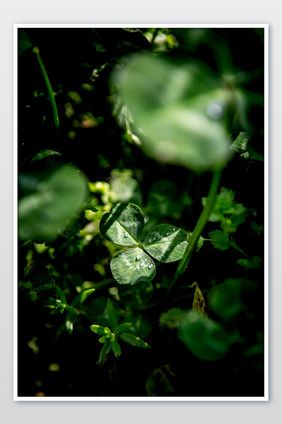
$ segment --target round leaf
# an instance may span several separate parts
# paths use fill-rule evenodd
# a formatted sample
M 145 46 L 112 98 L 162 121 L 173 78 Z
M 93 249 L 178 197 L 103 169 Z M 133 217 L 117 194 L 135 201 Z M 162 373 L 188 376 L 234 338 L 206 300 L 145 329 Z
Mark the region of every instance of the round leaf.
M 192 310 L 187 313 L 180 322 L 179 329 L 179 338 L 197 358 L 204 360 L 209 361 L 221 360 L 225 356 L 229 349 L 231 342 L 228 335 L 221 324 L 207 317 L 199 312 Z
M 110 264 L 111 270 L 114 277 L 119 284 L 135 284 L 142 281 L 146 281 L 151 280 L 154 278 L 156 271 L 155 265 L 151 258 L 140 248 L 131 248 L 123 251 L 114 256 Z
M 84 176 L 75 167 L 67 165 L 59 168 L 45 177 L 42 181 L 36 174 L 28 174 L 20 175 L 19 180 L 20 188 L 28 194 L 20 199 L 18 212 L 19 216 L 19 236 L 22 240 L 26 240 L 34 238 L 39 239 L 51 239 L 56 237 L 59 229 L 65 227 L 70 219 L 79 211 L 87 195 L 87 182 Z
M 152 256 L 156 259 L 162 262 L 166 263 L 176 261 L 182 258 L 188 243 L 187 242 L 187 233 L 182 229 L 173 226 L 171 225 L 161 224 L 154 227 L 147 235 L 143 244 L 144 249 Z
M 111 211 L 103 215 L 100 225 L 100 231 L 104 238 L 111 241 L 116 244 L 124 246 L 133 246 L 138 245 L 144 225 L 144 218 L 142 212 L 139 207 L 133 204 L 129 203 L 118 203 Z
M 126 66 L 114 74 L 115 81 L 119 88 L 122 101 L 126 104 L 132 116 L 135 127 L 135 132 L 141 139 L 143 146 L 150 155 L 160 161 L 187 166 L 198 171 L 210 169 L 219 162 L 224 161 L 230 156 L 230 141 L 221 121 L 230 98 L 228 90 L 220 87 L 208 75 L 212 71 L 191 65 L 175 65 L 154 56 L 139 54 L 131 58 Z

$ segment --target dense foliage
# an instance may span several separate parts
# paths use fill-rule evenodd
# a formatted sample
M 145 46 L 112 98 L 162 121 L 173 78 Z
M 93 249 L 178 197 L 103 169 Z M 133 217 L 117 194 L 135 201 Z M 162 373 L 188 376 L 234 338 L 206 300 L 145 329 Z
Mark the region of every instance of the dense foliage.
M 264 390 L 264 51 L 264 29 L 249 28 L 171 28 L 112 29 L 108 28 L 19 28 L 18 47 L 18 159 L 19 181 L 18 232 L 18 395 L 24 396 L 263 396 Z

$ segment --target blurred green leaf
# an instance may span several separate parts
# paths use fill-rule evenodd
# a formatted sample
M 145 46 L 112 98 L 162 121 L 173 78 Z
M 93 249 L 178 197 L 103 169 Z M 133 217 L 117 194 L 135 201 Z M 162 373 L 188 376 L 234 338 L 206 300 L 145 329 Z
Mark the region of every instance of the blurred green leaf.
M 132 177 L 132 170 L 125 170 L 121 171 L 117 170 L 113 170 L 111 173 L 110 184 L 111 189 L 110 196 L 113 203 L 122 202 L 122 203 L 126 202 L 130 202 L 137 205 L 141 205 L 142 201 L 142 195 L 140 187 L 137 180 Z
M 210 309 L 225 322 L 229 322 L 235 319 L 238 315 L 244 308 L 244 304 L 242 298 L 243 292 L 247 290 L 251 290 L 255 288 L 256 284 L 245 279 L 234 279 L 230 278 L 223 283 L 215 287 L 208 295 L 208 304 Z
M 80 314 L 76 309 L 69 305 L 65 304 L 64 306 L 65 310 L 69 312 L 72 315 L 80 315 Z
M 19 28 L 18 31 L 18 51 L 20 56 L 23 52 L 32 47 L 32 43 L 29 37 L 26 32 L 23 29 Z
M 230 149 L 233 151 L 241 154 L 246 152 L 249 139 L 249 137 L 247 133 L 245 132 L 239 132 L 238 136 L 236 138 L 232 144 L 231 143 Z
M 99 358 L 98 360 L 98 364 L 102 364 L 101 363 L 103 360 L 108 354 L 111 350 L 111 344 L 108 340 L 103 346 L 100 352 Z
M 109 322 L 110 327 L 113 329 L 115 329 L 118 325 L 118 316 L 116 312 L 115 308 L 111 300 L 109 299 L 108 298 L 107 304 L 107 308 L 106 310 Z
M 210 232 L 209 235 L 210 240 L 214 247 L 220 250 L 227 250 L 230 246 L 230 242 L 228 237 L 226 234 L 219 230 L 217 230 Z
M 163 365 L 152 372 L 149 376 L 146 382 L 146 390 L 148 396 L 169 396 L 174 395 L 175 391 L 172 385 L 172 381 L 175 374 L 171 370 L 169 365 Z
M 138 307 L 146 305 L 150 300 L 152 298 L 154 289 L 151 281 L 145 281 L 138 284 L 139 285 L 132 286 L 126 285 L 120 286 L 119 291 L 119 295 L 122 303 L 126 309 L 134 309 Z
M 125 67 L 114 74 L 114 82 L 119 88 L 122 100 L 128 107 L 132 115 L 136 129 L 135 133 L 139 136 L 147 152 L 155 158 L 160 161 L 187 166 L 197 170 L 206 170 L 227 159 L 230 153 L 229 147 L 230 143 L 221 121 L 230 96 L 229 92 L 218 85 L 203 71 L 199 67 L 191 65 L 181 65 L 177 66 L 153 56 L 140 54 L 131 58 Z
M 253 256 L 251 259 L 251 260 L 244 258 L 239 259 L 237 262 L 237 264 L 238 264 L 244 268 L 246 270 L 258 268 L 262 262 L 262 259 L 258 256 Z
M 144 225 L 144 219 L 143 214 L 139 207 L 133 204 L 129 203 L 119 203 L 109 212 L 103 215 L 100 225 L 100 231 L 104 238 L 111 241 L 116 244 L 124 246 L 133 246 L 138 245 Z
M 179 324 L 186 312 L 183 310 L 179 308 L 172 308 L 166 312 L 161 314 L 159 321 L 160 326 L 163 327 L 167 326 L 170 329 L 174 329 L 179 327 Z
M 121 354 L 121 349 L 119 344 L 116 338 L 115 337 L 113 341 L 111 341 L 111 347 L 115 355 L 116 356 L 120 356 Z
M 96 334 L 101 335 L 101 336 L 105 334 L 105 331 L 103 326 L 95 325 L 91 325 L 90 327 L 91 331 L 92 331 Z
M 54 239 L 58 234 L 58 230 L 63 229 L 80 209 L 87 195 L 87 182 L 83 174 L 74 167 L 67 165 L 57 169 L 42 180 L 38 179 L 38 174 L 26 174 L 19 177 L 19 185 L 21 190 L 28 189 L 28 193 L 19 200 L 18 214 L 19 216 L 19 237 L 23 240 L 34 239 Z
M 129 322 L 125 322 L 127 323 L 123 323 L 115 328 L 114 333 L 116 336 L 122 334 L 124 332 L 125 332 L 130 328 L 132 324 Z
M 156 226 L 147 234 L 143 244 L 145 250 L 152 256 L 156 259 L 160 261 L 166 263 L 175 261 L 181 259 L 184 253 L 187 246 L 187 234 L 184 230 L 175 227 L 171 225 L 161 224 Z
M 128 324 L 129 323 L 131 324 L 127 331 L 126 330 L 127 333 L 135 335 L 139 337 L 144 338 L 148 337 L 151 332 L 152 328 L 152 323 L 150 319 L 147 314 L 140 312 L 135 311 L 131 311 L 125 315 L 123 322 L 124 323 Z
M 241 203 L 237 203 L 234 199 L 235 194 L 234 191 L 227 189 L 222 187 L 219 195 L 217 195 L 215 204 L 212 212 L 209 218 L 209 221 L 214 222 L 220 222 L 221 227 L 223 231 L 226 235 L 236 232 L 237 228 L 241 224 L 246 220 L 247 214 L 247 210 Z M 202 198 L 202 203 L 204 207 L 206 204 L 207 198 Z
M 138 282 L 152 280 L 154 277 L 156 272 L 156 268 L 154 263 L 150 257 L 140 248 L 133 248 L 124 250 L 113 257 L 110 264 L 111 270 L 114 277 L 119 284 L 137 284 Z
M 74 306 L 80 303 L 83 303 L 95 290 L 95 288 L 91 288 L 93 289 L 89 289 L 85 290 L 77 296 L 75 298 L 72 303 L 72 306 Z
M 120 339 L 121 339 L 125 342 L 135 347 L 143 348 L 146 349 L 150 348 L 150 346 L 140 338 L 128 333 L 123 333 L 120 335 Z
M 95 298 L 92 300 L 90 305 L 89 312 L 89 318 L 91 321 L 96 323 L 102 326 L 107 326 L 108 324 L 108 320 L 106 312 L 107 306 L 107 302 L 108 298 L 101 296 L 102 297 Z
M 210 361 L 222 360 L 229 350 L 231 343 L 230 338 L 221 324 L 196 311 L 192 310 L 187 313 L 180 322 L 178 335 L 180 339 L 196 357 L 203 360 Z
M 50 149 L 44 149 L 35 155 L 31 160 L 31 162 L 36 162 L 34 161 L 45 159 L 46 157 L 55 156 L 61 156 L 61 153 L 58 152 Z
M 72 334 L 73 330 L 73 316 L 68 312 L 66 316 L 66 328 L 69 334 Z
M 60 287 L 56 285 L 55 287 L 59 297 L 62 302 L 66 304 L 67 302 L 66 297 L 63 291 Z
M 153 184 L 149 192 L 148 196 L 148 200 L 146 210 L 148 214 L 157 217 L 164 217 L 169 216 L 178 217 L 181 213 L 185 205 L 184 202 L 179 201 L 179 193 L 176 185 L 168 180 L 160 180 Z

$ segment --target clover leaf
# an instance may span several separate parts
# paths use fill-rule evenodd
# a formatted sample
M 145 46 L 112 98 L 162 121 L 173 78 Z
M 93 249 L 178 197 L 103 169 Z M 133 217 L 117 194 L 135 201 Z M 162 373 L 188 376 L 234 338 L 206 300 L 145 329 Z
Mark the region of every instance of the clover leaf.
M 142 281 L 149 281 L 153 279 L 156 272 L 156 268 L 154 263 L 152 259 L 140 248 L 131 248 L 123 251 L 114 256 L 110 264 L 111 270 L 114 277 L 119 284 L 135 284 Z
M 100 224 L 100 231 L 104 238 L 111 241 L 116 244 L 124 246 L 138 246 L 144 225 L 144 217 L 142 212 L 138 206 L 130 203 L 117 203 L 112 210 L 104 215 Z
M 181 259 L 187 246 L 187 233 L 183 229 L 177 228 L 171 225 L 161 224 L 154 227 L 147 235 L 144 241 L 143 245 L 145 250 L 152 256 L 156 259 L 162 262 L 166 263 L 175 261 Z
M 130 203 L 119 203 L 109 212 L 104 215 L 100 224 L 100 231 L 103 236 L 114 243 L 126 247 L 131 247 L 121 251 L 112 258 L 110 265 L 111 270 L 114 277 L 119 284 L 128 284 L 133 285 L 143 281 L 149 281 L 154 278 L 156 271 L 156 267 L 154 262 L 147 252 L 154 258 L 164 263 L 172 262 L 181 259 L 187 246 L 187 233 L 183 230 L 167 224 L 161 224 L 156 226 L 150 230 L 142 245 L 141 236 L 144 226 L 144 217 L 142 212 L 138 206 Z

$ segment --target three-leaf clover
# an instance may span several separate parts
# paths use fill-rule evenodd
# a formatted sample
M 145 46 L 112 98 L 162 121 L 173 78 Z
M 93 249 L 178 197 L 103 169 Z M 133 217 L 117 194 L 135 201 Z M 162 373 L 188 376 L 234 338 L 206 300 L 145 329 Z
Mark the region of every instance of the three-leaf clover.
M 144 217 L 140 208 L 134 204 L 128 203 L 119 203 L 109 212 L 103 215 L 100 225 L 100 230 L 103 237 L 114 243 L 128 248 L 123 250 L 114 256 L 110 264 L 112 274 L 119 284 L 135 284 L 142 281 L 148 281 L 153 279 L 156 273 L 156 267 L 152 257 L 163 263 L 173 262 L 181 259 L 187 246 L 187 234 L 184 230 L 171 225 L 163 224 L 158 225 L 152 228 L 146 236 L 142 244 L 141 239 L 144 226 Z

